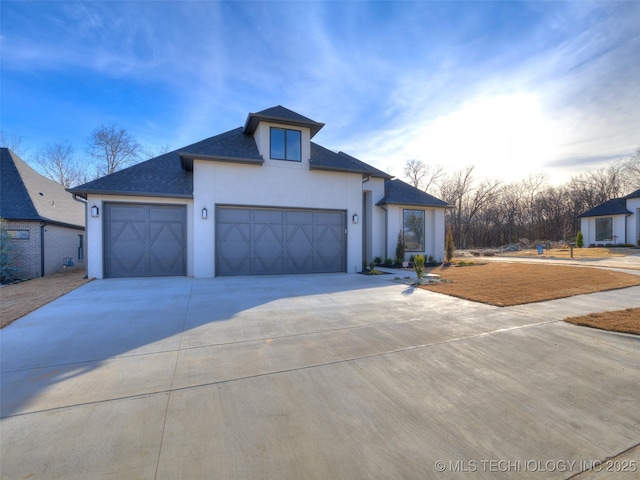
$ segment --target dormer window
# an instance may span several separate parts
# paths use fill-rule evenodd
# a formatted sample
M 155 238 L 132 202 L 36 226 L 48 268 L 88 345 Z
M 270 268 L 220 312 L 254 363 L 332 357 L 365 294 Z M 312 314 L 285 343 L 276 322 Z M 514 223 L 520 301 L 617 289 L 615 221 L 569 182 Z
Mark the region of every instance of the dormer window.
M 301 161 L 301 132 L 298 130 L 294 130 L 272 127 L 270 128 L 270 158 L 280 160 Z

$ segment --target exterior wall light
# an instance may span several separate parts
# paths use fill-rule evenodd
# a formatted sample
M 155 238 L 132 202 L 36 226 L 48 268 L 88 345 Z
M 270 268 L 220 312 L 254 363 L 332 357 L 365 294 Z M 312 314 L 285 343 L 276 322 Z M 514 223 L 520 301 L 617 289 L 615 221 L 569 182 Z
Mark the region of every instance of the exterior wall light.
M 357 224 L 359 220 L 358 214 L 356 213 L 354 213 L 352 217 L 352 222 L 353 224 Z
M 99 207 L 95 205 L 94 204 L 91 208 L 91 216 L 95 218 L 99 217 Z
M 206 220 L 208 217 L 208 211 L 206 207 L 203 207 L 201 213 L 201 218 Z

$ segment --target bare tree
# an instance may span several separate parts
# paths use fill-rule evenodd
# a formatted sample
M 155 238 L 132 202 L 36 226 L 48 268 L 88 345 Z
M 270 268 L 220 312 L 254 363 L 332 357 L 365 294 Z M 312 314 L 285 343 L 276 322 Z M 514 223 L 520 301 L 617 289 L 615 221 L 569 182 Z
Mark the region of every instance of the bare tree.
M 628 193 L 637 189 L 640 188 L 640 148 L 639 146 L 634 155 L 628 159 L 623 163 L 623 171 L 625 176 L 626 186 L 629 191 Z
M 166 144 L 161 146 L 154 149 L 154 148 L 146 146 L 142 147 L 141 150 L 142 155 L 143 155 L 149 159 L 157 157 L 167 153 L 171 151 L 169 146 L 170 145 Z
M 422 160 L 411 159 L 407 161 L 404 168 L 404 172 L 405 176 L 409 179 L 409 183 L 416 188 L 420 188 L 420 185 L 425 174 L 426 166 Z
M 23 158 L 28 150 L 28 147 L 24 147 L 24 140 L 22 136 L 20 136 L 13 132 L 4 130 L 0 130 L 0 146 L 8 148 L 21 158 Z
M 92 131 L 87 140 L 87 153 L 93 157 L 97 162 L 97 170 L 98 176 L 111 174 L 129 165 L 136 163 L 143 152 L 142 147 L 130 133 L 116 125 L 101 125 Z
M 427 191 L 441 179 L 444 175 L 444 167 L 437 165 L 427 165 L 421 160 L 412 159 L 407 161 L 404 168 L 404 174 L 408 179 L 410 184 L 417 188 Z
M 36 161 L 42 174 L 61 184 L 66 188 L 74 186 L 88 180 L 88 172 L 83 168 L 80 165 L 74 157 L 73 148 L 67 141 L 62 143 L 49 144 L 36 156 Z

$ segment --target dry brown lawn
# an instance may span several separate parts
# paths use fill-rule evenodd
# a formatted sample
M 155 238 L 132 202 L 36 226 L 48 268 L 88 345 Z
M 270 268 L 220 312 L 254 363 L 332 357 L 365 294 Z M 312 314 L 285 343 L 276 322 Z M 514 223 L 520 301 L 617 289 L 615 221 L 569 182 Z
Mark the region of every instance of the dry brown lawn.
M 0 328 L 3 328 L 19 318 L 31 312 L 90 281 L 84 278 L 85 271 L 72 271 L 45 277 L 37 278 L 24 282 L 0 287 Z
M 565 321 L 578 325 L 583 326 L 638 335 L 640 335 L 640 308 L 632 308 L 628 309 L 610 312 L 594 313 L 582 316 L 572 317 L 566 318 Z
M 573 258 L 582 259 L 608 258 L 617 257 L 622 257 L 638 253 L 640 249 L 630 248 L 573 248 Z M 547 258 L 571 258 L 571 253 L 570 248 L 560 248 L 547 250 L 545 249 L 542 255 L 537 255 L 537 248 L 513 252 L 507 252 L 499 254 L 502 256 L 526 257 Z
M 421 288 L 495 306 L 509 306 L 562 298 L 576 295 L 640 285 L 640 276 L 619 272 L 587 267 L 579 267 L 539 264 L 492 262 L 485 264 L 476 264 L 469 266 L 440 266 L 428 272 L 438 274 L 448 282 L 422 286 Z

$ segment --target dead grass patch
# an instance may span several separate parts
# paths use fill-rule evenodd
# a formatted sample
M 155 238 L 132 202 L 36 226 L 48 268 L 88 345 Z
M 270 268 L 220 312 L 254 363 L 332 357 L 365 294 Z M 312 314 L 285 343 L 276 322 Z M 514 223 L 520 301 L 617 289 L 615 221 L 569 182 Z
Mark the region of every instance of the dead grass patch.
M 640 335 L 640 308 L 628 308 L 630 309 L 608 312 L 595 313 L 579 316 L 566 318 L 565 321 L 576 325 L 631 334 Z
M 73 271 L 34 279 L 20 283 L 2 286 L 0 290 L 0 328 L 3 328 L 19 318 L 31 312 L 69 292 L 88 282 L 83 271 Z
M 421 288 L 473 301 L 499 306 L 511 306 L 568 297 L 581 294 L 591 293 L 640 285 L 640 277 L 632 274 L 587 267 L 579 267 L 538 264 L 508 263 L 498 262 L 479 265 L 458 267 L 442 266 L 432 269 L 427 272 L 439 274 L 446 282 L 421 286 Z
M 580 259 L 588 259 L 605 258 L 622 257 L 638 253 L 640 250 L 632 248 L 620 248 L 613 247 L 609 248 L 573 248 L 573 258 Z M 506 252 L 499 254 L 502 256 L 526 257 L 547 258 L 571 258 L 571 253 L 570 248 L 560 248 L 547 250 L 545 249 L 543 254 L 539 255 L 536 248 L 513 252 Z

